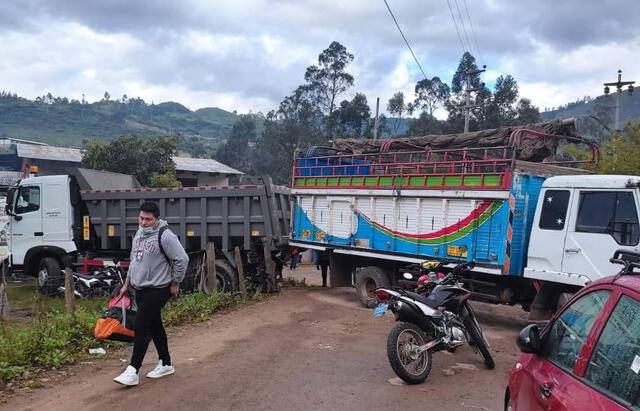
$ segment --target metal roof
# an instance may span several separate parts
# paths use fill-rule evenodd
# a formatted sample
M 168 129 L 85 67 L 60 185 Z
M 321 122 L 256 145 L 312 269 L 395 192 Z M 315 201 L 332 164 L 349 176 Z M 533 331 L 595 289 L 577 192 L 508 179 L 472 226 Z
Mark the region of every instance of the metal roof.
M 82 153 L 80 149 L 59 147 L 44 145 L 38 145 L 21 143 L 17 143 L 17 157 L 26 158 L 58 161 L 77 162 L 82 162 Z M 213 173 L 232 175 L 240 175 L 244 173 L 212 159 L 189 158 L 173 156 L 173 160 L 177 171 L 187 171 Z
M 212 159 L 189 158 L 181 157 L 173 157 L 177 172 L 178 171 L 186 171 L 203 172 L 225 174 L 239 175 L 243 173 L 217 161 Z
M 26 158 L 58 161 L 77 162 L 81 162 L 82 158 L 81 149 L 60 147 L 44 145 L 27 144 L 23 143 L 17 143 L 17 157 Z

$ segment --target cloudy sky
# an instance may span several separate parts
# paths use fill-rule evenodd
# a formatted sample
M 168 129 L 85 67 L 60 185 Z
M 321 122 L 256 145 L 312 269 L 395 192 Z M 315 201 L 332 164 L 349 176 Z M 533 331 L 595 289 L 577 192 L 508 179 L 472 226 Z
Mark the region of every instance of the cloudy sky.
M 376 96 L 381 98 L 381 108 L 396 90 L 412 96 L 415 83 L 423 77 L 396 28 L 383 0 L 5 0 L 0 8 L 0 42 L 3 56 L 0 60 L 0 87 L 31 99 L 49 92 L 59 96 L 94 101 L 108 91 L 112 97 L 141 97 L 150 102 L 177 101 L 193 110 L 210 106 L 241 112 L 269 111 L 302 82 L 306 66 L 317 63 L 317 55 L 334 40 L 341 42 L 356 58 L 348 68 L 357 81 L 345 99 L 357 92 L 365 93 L 373 110 Z M 640 80 L 640 3 L 636 0 L 546 0 L 532 1 L 492 0 L 387 0 L 427 76 L 439 76 L 449 83 L 464 49 L 472 51 L 479 63 L 488 65 L 483 79 L 488 85 L 504 72 L 514 75 L 520 86 L 521 96 L 528 97 L 542 109 L 572 101 L 584 95 L 602 94 L 602 83 L 616 80 L 616 70 L 623 69 L 623 80 Z

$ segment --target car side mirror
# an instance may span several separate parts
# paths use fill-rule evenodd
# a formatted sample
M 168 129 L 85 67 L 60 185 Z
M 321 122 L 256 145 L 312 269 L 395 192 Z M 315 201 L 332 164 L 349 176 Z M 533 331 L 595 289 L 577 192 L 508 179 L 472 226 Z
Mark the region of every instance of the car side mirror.
M 531 324 L 520 331 L 518 336 L 516 342 L 521 352 L 526 353 L 538 354 L 541 350 L 540 330 L 537 324 Z

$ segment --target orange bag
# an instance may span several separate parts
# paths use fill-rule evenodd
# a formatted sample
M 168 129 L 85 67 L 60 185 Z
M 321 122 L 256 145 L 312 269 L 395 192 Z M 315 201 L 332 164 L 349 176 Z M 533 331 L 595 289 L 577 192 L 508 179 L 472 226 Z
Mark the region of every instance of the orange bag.
M 135 316 L 136 312 L 125 308 L 123 303 L 122 307 L 113 307 L 109 308 L 102 313 L 101 318 L 97 320 L 94 330 L 94 336 L 98 339 L 104 339 L 123 342 L 133 342 L 135 334 L 133 330 L 135 322 Z

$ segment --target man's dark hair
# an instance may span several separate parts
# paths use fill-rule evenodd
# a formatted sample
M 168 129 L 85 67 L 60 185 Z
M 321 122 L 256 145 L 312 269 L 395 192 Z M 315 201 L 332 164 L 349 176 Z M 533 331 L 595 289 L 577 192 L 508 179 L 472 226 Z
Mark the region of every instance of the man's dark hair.
M 144 202 L 140 207 L 140 211 L 150 213 L 156 218 L 158 218 L 160 213 L 159 208 L 157 204 L 152 202 Z

